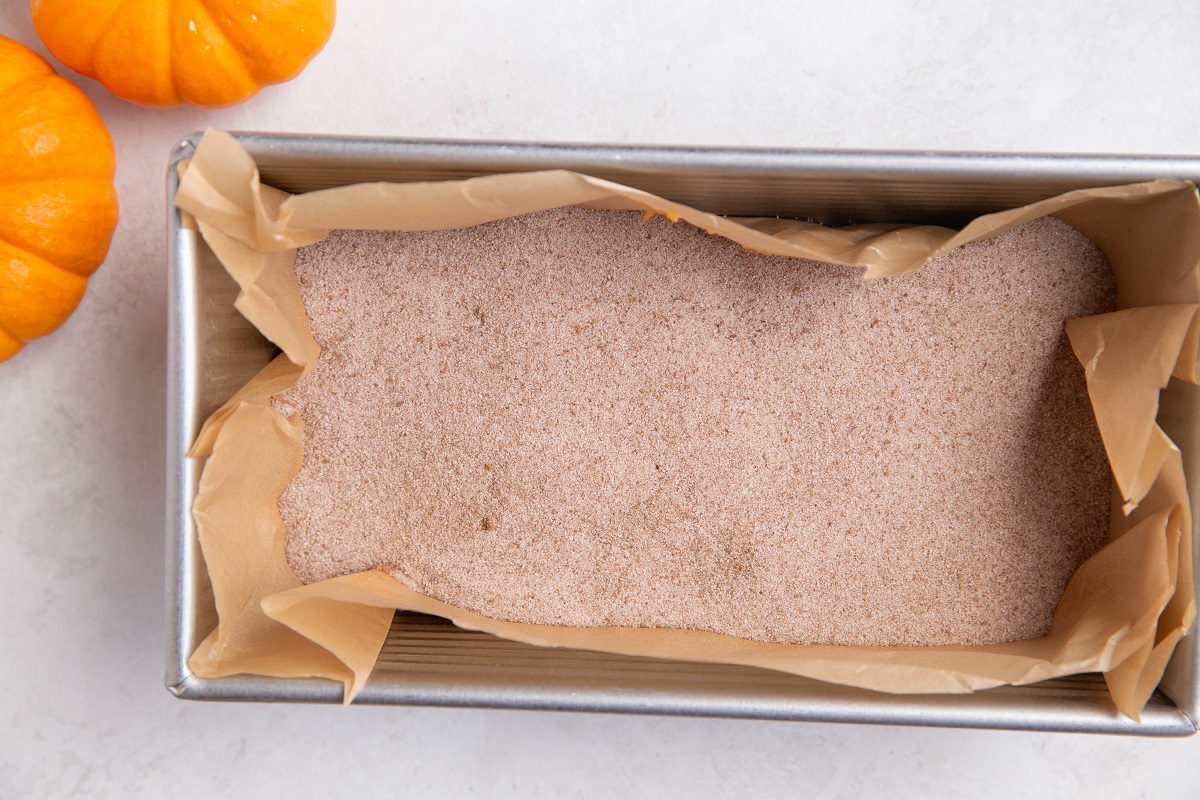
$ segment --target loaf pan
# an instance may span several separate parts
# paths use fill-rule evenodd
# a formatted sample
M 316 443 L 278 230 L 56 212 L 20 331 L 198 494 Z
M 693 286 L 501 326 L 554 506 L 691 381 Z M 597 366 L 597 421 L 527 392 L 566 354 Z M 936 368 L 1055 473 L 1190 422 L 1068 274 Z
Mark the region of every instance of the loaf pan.
M 978 215 L 1037 201 L 1069 190 L 1163 178 L 1200 181 L 1200 158 L 691 148 L 431 141 L 243 133 L 234 135 L 256 160 L 264 183 L 295 193 L 361 182 L 445 180 L 508 172 L 564 168 L 615 181 L 721 215 L 791 217 L 835 225 L 889 221 L 960 226 Z M 459 629 L 439 618 L 398 612 L 378 662 L 356 703 L 616 712 L 1168 736 L 1192 735 L 1200 718 L 1200 640 L 1190 634 L 1179 646 L 1158 689 L 1136 722 L 1118 714 L 1099 675 L 1083 675 L 962 695 L 891 695 L 832 685 L 768 670 L 539 648 Z M 233 309 L 237 288 L 197 233 L 185 225 L 173 203 L 179 164 L 194 153 L 199 133 L 181 138 L 171 153 L 167 174 L 169 309 L 167 472 L 167 689 L 184 699 L 279 702 L 340 702 L 343 687 L 328 681 L 241 676 L 205 680 L 189 672 L 187 658 L 216 622 L 211 591 L 190 512 L 202 464 L 185 456 L 202 421 L 279 352 Z M 1160 423 L 1182 450 L 1194 509 L 1200 506 L 1200 388 L 1173 382 L 1163 395 Z

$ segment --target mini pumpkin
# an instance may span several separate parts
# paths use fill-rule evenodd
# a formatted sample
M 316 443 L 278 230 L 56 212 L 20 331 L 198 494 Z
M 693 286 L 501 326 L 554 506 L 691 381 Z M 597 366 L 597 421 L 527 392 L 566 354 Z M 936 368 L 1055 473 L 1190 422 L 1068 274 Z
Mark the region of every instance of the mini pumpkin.
M 117 219 L 117 196 L 114 188 L 115 156 L 112 139 L 93 105 L 79 89 L 56 73 L 42 57 L 20 44 L 0 34 L 0 362 L 10 358 L 30 340 L 55 330 L 74 310 L 85 292 L 88 278 L 105 259 Z
M 119 97 L 147 106 L 172 106 L 185 103 L 208 107 L 231 105 L 246 100 L 265 86 L 293 79 L 327 42 L 335 21 L 335 0 L 30 0 L 34 25 L 46 46 L 65 65 L 100 82 Z

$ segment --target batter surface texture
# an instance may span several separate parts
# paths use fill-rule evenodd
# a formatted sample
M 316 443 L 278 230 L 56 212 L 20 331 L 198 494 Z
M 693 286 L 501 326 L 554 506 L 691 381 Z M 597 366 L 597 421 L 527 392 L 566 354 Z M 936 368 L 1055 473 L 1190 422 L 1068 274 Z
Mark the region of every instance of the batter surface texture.
M 945 255 L 913 274 L 864 283 L 855 269 L 757 254 L 688 226 L 633 213 L 559 209 L 458 231 L 411 233 L 339 232 L 301 251 L 295 268 L 322 355 L 313 373 L 275 400 L 276 408 L 305 420 L 305 463 L 280 500 L 290 565 L 305 583 L 382 565 L 418 592 L 501 620 L 564 625 L 691 628 L 774 642 L 861 645 L 986 644 L 1042 636 L 1070 575 L 1107 537 L 1110 477 L 1079 367 L 1063 333 L 1063 320 L 1114 309 L 1113 275 L 1098 248 L 1063 222 L 1047 218 Z

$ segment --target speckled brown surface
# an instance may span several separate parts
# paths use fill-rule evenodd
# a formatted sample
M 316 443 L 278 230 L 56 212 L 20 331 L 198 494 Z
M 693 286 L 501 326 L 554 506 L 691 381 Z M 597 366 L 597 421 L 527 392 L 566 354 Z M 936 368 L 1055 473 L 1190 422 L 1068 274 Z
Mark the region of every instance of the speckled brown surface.
M 424 233 L 339 232 L 299 253 L 297 272 L 322 356 L 314 372 L 275 402 L 305 418 L 305 464 L 279 502 L 288 531 L 288 561 L 306 583 L 383 564 L 417 591 L 496 618 L 522 622 L 695 628 L 767 641 L 869 645 L 982 644 L 1040 636 L 1071 573 L 1105 538 L 1110 480 L 1081 375 L 1061 331 L 1063 319 L 1112 309 L 1112 276 L 1100 251 L 1065 224 L 1049 218 L 947 254 L 915 274 L 864 283 L 853 269 L 754 254 L 687 226 L 627 213 L 560 209 L 460 231 Z

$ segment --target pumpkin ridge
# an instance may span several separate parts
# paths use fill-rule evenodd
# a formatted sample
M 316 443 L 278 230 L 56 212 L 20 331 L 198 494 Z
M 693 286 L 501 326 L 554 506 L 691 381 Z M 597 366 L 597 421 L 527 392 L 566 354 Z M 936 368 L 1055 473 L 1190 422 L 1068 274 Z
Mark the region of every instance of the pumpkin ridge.
M 5 244 L 22 254 L 26 254 L 28 252 L 25 248 L 18 245 L 6 236 L 4 229 L 0 229 L 0 244 Z M 2 328 L 1 324 L 0 328 Z
M 262 85 L 260 77 L 253 67 L 254 57 L 238 41 L 225 35 L 222 30 L 222 36 L 236 54 L 245 72 L 256 82 Z M 210 5 L 211 0 L 197 0 L 197 4 L 215 25 L 217 20 Z
M 269 73 L 260 72 L 261 65 L 259 59 L 234 37 L 225 36 L 223 31 L 222 36 L 236 54 L 241 65 L 246 74 L 262 87 L 268 85 L 265 81 L 266 77 Z M 214 0 L 196 0 L 198 5 L 208 16 L 210 20 L 216 23 L 217 19 L 210 4 Z
M 101 30 L 94 40 L 96 45 L 106 40 L 112 33 L 118 19 L 121 10 L 120 6 L 114 5 L 109 18 L 100 26 Z M 90 76 L 96 71 L 95 64 L 96 54 L 98 50 L 98 46 L 94 46 L 88 49 L 89 60 L 86 66 L 86 70 L 76 70 Z
M 62 165 L 65 175 L 102 182 L 110 182 L 115 174 L 115 159 L 112 172 L 103 168 L 94 172 L 88 170 L 86 162 L 73 162 Z M 0 100 L 0 110 L 4 105 L 4 101 L 8 99 L 14 91 L 22 91 L 31 90 L 31 85 L 43 81 L 51 92 L 58 88 L 57 81 L 66 80 L 52 71 L 46 75 L 32 76 L 28 79 L 14 84 Z M 48 175 L 38 180 L 23 180 L 8 182 L 5 175 L 0 172 L 0 185 L 11 186 L 52 182 L 61 178 Z M 79 93 L 79 98 L 90 104 L 90 99 L 75 85 L 67 81 L 67 84 Z M 103 120 L 96 111 L 97 118 L 103 126 Z M 35 91 L 39 88 L 35 85 L 31 91 Z M 60 173 L 52 172 L 56 176 Z
M 176 72 L 176 60 L 174 52 L 174 48 L 168 45 L 165 49 L 167 64 L 166 72 L 170 80 L 172 95 L 175 99 L 175 103 L 186 102 L 180 91 L 179 81 Z M 174 0 L 159 0 L 165 3 L 166 13 L 166 23 L 163 29 L 166 37 L 170 38 L 176 9 Z
M 29 59 L 28 62 L 36 67 L 36 70 L 23 70 L 19 72 L 17 80 L 5 89 L 5 93 L 10 92 L 14 89 L 22 86 L 33 80 L 49 77 L 59 77 L 52 66 L 47 60 L 31 50 L 31 54 L 37 57 L 36 59 Z
M 85 174 L 77 176 L 73 173 L 70 177 L 56 178 L 48 178 L 37 180 L 21 180 L 8 183 L 0 179 L 0 186 L 8 188 L 35 187 L 46 185 L 58 185 L 67 184 L 76 185 L 97 184 L 103 187 L 109 185 L 111 178 L 107 175 L 90 176 Z
M 27 342 L 19 336 L 7 329 L 4 324 L 2 319 L 0 319 L 0 334 L 3 334 L 16 341 L 22 344 L 22 348 Z
M 47 335 L 58 329 L 77 308 L 88 288 L 88 278 L 62 269 L 45 259 L 19 248 L 5 248 L 25 264 L 17 269 L 0 270 L 0 315 L 5 321 L 5 331 L 19 340 L 28 341 Z M 0 256 L 11 264 L 12 258 Z
M 229 47 L 229 53 L 234 57 L 230 59 L 230 66 L 236 65 L 242 75 L 257 87 L 251 96 L 267 85 L 253 67 L 256 60 L 253 54 L 240 45 L 236 38 L 231 38 L 218 22 L 218 18 L 214 13 L 209 4 L 210 0 L 193 0 L 197 16 L 203 15 L 205 21 L 212 29 L 216 31 L 225 45 Z M 227 13 L 224 17 L 226 21 L 231 21 Z M 194 102 L 189 97 L 188 102 Z
M 21 254 L 38 258 L 64 271 L 87 279 L 101 266 L 107 254 L 108 244 L 101 248 L 97 238 L 93 247 L 68 252 L 65 259 L 66 263 L 61 263 L 54 258 L 64 258 L 64 254 L 37 247 L 29 248 L 29 240 L 21 241 L 19 227 L 0 227 L 0 244 L 4 244 Z M 19 182 L 12 184 L 0 184 L 6 190 L 20 191 L 30 189 L 36 193 L 39 188 L 45 187 L 49 194 L 66 195 L 90 190 L 96 193 L 95 209 L 101 209 L 110 201 L 112 205 L 112 228 L 101 218 L 92 219 L 89 230 L 96 232 L 107 230 L 107 236 L 99 237 L 109 243 L 115 230 L 118 200 L 112 185 L 105 180 L 92 178 Z
M 19 245 L 8 239 L 0 231 L 0 242 L 8 246 L 18 255 L 39 261 L 51 267 L 58 272 L 75 277 L 81 278 L 86 281 L 90 279 L 92 273 L 84 274 L 66 268 L 56 263 L 47 257 L 31 251 Z

